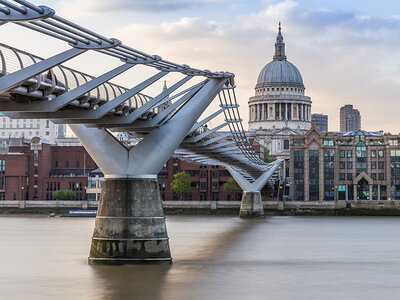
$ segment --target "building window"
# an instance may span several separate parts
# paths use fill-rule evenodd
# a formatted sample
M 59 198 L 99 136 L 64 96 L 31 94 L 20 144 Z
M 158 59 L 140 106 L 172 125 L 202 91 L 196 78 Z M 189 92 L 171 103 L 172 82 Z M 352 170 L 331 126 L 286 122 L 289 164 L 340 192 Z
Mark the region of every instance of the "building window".
M 330 200 L 334 200 L 334 150 L 324 150 L 324 199 L 328 201 Z M 345 163 L 342 163 L 343 168 L 345 167 Z
M 350 158 L 352 157 L 352 150 L 347 150 L 347 157 Z
M 5 173 L 6 163 L 6 161 L 4 160 L 0 160 L 0 173 L 3 174 Z
M 378 153 L 378 157 L 382 158 L 383 156 L 384 158 L 384 151 L 383 150 L 379 150 Z
M 378 180 L 379 180 L 383 181 L 384 179 L 384 173 L 378 173 Z
M 58 168 L 58 161 L 55 161 L 55 167 Z
M 293 145 L 296 146 L 300 146 L 304 145 L 304 139 L 294 139 L 293 141 Z
M 200 189 L 202 190 L 206 190 L 207 188 L 206 182 L 200 182 Z
M 340 150 L 339 155 L 340 153 L 340 158 L 345 158 L 345 150 Z
M 352 167 L 352 162 L 347 162 L 347 169 L 352 169 L 353 165 Z
M 304 150 L 294 150 L 294 198 L 293 200 L 297 201 L 302 200 L 300 201 L 304 201 Z
M 341 180 L 345 180 L 345 178 L 346 174 L 344 173 L 340 173 L 339 176 L 340 181 Z
M 376 173 L 371 173 L 371 178 L 374 180 L 378 179 L 377 178 Z
M 364 171 L 366 171 L 367 167 L 366 148 L 365 142 L 361 141 L 357 143 L 356 148 L 356 156 L 357 160 L 356 165 L 356 173 L 359 174 Z
M 49 136 L 49 132 L 47 130 L 46 132 L 46 136 Z
M 333 140 L 324 140 L 323 143 L 324 145 L 329 146 L 333 146 L 334 144 Z
M 319 150 L 309 150 L 309 200 L 313 201 L 318 201 L 319 199 Z
M 65 163 L 65 167 L 68 168 L 69 168 L 69 161 L 66 161 Z
M 49 128 L 49 120 L 46 120 L 46 128 Z
M 376 156 L 376 150 L 371 150 L 371 157 L 375 158 Z
M 284 150 L 288 150 L 289 148 L 289 140 L 284 140 Z
M 376 169 L 377 165 L 376 166 L 376 162 L 371 162 L 371 169 Z
M 76 161 L 76 168 L 80 168 L 80 161 Z
M 347 173 L 347 180 L 352 180 L 353 178 L 353 177 L 352 173 Z
M 6 177 L 2 176 L 0 178 L 0 190 L 5 190 L 5 178 Z
M 378 162 L 378 169 L 384 169 L 384 162 Z
M 340 162 L 339 165 L 340 170 L 341 169 L 345 169 L 345 162 Z

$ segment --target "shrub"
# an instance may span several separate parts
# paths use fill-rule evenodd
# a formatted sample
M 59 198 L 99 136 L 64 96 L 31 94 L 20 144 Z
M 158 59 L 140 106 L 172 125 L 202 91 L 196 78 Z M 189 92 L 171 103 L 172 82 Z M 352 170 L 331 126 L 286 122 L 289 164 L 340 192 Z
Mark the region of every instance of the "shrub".
M 62 200 L 75 200 L 76 196 L 76 194 L 74 191 L 70 190 L 58 190 L 52 193 L 52 195 L 53 199 Z

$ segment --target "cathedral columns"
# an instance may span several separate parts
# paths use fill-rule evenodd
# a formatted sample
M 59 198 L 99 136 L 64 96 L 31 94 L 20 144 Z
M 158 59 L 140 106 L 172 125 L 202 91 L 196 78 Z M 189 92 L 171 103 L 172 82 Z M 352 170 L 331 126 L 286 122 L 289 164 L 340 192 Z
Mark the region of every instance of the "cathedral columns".
M 285 120 L 288 120 L 288 105 L 286 102 L 285 107 Z
M 301 104 L 299 104 L 299 111 L 298 109 L 299 116 L 299 120 L 302 120 L 303 116 L 303 105 Z
M 267 104 L 263 104 L 264 110 L 264 120 L 267 120 L 268 118 L 268 105 Z
M 255 105 L 256 109 L 256 121 L 259 121 L 259 108 L 258 104 Z

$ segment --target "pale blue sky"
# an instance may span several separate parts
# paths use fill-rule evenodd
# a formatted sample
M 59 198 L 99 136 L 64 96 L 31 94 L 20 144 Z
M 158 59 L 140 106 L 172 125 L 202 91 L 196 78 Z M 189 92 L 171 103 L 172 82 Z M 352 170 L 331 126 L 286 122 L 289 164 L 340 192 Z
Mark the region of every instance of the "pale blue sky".
M 247 100 L 253 95 L 257 77 L 263 66 L 272 59 L 278 21 L 282 22 L 283 33 L 288 59 L 297 66 L 302 74 L 308 96 L 313 98 L 312 112 L 329 114 L 329 126 L 331 130 L 338 130 L 338 115 L 340 106 L 350 103 L 360 110 L 362 117 L 362 128 L 368 130 L 384 130 L 399 134 L 400 128 L 397 118 L 400 107 L 398 96 L 400 85 L 400 1 L 312 0 L 296 1 L 184 0 L 171 1 L 149 0 L 132 1 L 128 0 L 105 1 L 101 0 L 48 0 L 34 3 L 53 7 L 59 15 L 69 18 L 102 34 L 120 39 L 126 44 L 141 50 L 160 55 L 164 58 L 203 69 L 230 71 L 236 74 L 237 92 L 241 106 L 242 115 L 246 122 L 248 117 Z M 6 25 L 0 27 L 1 41 L 46 57 L 67 46 L 62 43 L 49 43 L 36 35 L 25 34 L 26 30 Z M 74 63 L 85 71 L 97 74 L 108 67 L 108 63 L 93 64 Z M 130 86 L 129 78 L 123 78 L 121 83 Z

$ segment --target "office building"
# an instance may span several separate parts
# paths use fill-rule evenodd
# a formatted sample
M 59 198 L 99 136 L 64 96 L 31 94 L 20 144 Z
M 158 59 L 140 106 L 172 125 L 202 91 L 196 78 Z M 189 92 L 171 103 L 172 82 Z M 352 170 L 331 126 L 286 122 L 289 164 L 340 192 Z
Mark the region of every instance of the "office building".
M 312 120 L 316 120 L 316 125 L 317 129 L 321 131 L 326 132 L 328 131 L 328 115 L 314 113 L 314 114 L 311 115 Z
M 360 112 L 356 109 L 353 108 L 353 105 L 346 105 L 340 108 L 340 131 L 343 132 L 353 131 L 356 130 L 356 131 L 361 129 L 361 117 Z
M 361 130 L 346 132 L 322 132 L 317 129 L 314 120 L 311 129 L 302 137 L 293 137 L 291 141 L 290 176 L 291 187 L 290 192 L 290 199 L 297 201 L 322 201 L 345 200 L 400 200 L 400 135 L 383 134 L 382 131 L 376 132 L 369 132 Z

